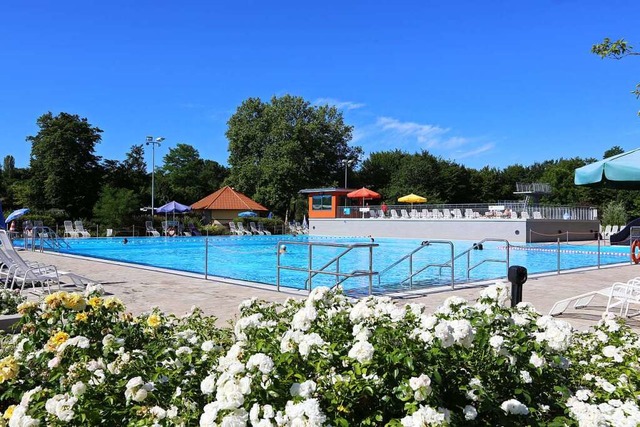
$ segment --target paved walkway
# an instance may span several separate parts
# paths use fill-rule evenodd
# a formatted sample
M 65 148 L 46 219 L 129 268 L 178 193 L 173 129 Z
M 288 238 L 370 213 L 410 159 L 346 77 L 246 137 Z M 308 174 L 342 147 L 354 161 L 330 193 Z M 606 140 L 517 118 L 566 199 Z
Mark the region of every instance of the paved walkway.
M 120 298 L 131 313 L 138 314 L 156 306 L 164 311 L 180 315 L 188 312 L 193 305 L 201 307 L 206 313 L 216 316 L 220 325 L 224 325 L 238 314 L 238 305 L 246 299 L 254 297 L 271 301 L 283 301 L 287 298 L 305 298 L 306 292 L 291 290 L 278 292 L 271 286 L 233 284 L 215 280 L 204 280 L 202 275 L 186 275 L 110 262 L 86 259 L 59 254 L 32 252 L 21 252 L 24 259 L 57 265 L 59 270 L 70 271 L 103 283 L 106 291 Z M 530 277 L 524 286 L 523 300 L 531 302 L 540 312 L 547 313 L 555 301 L 583 293 L 608 287 L 616 281 L 625 282 L 640 275 L 640 265 L 624 265 L 614 267 L 535 277 Z M 479 296 L 480 287 L 468 287 L 452 291 L 447 287 L 431 293 L 399 298 L 399 302 L 423 303 L 430 309 L 436 309 L 448 296 L 457 295 L 473 301 Z M 577 310 L 571 307 L 559 317 L 572 323 L 576 328 L 584 329 L 597 322 L 607 303 L 607 298 L 597 296 L 589 307 Z M 640 316 L 630 318 L 628 323 L 640 331 Z

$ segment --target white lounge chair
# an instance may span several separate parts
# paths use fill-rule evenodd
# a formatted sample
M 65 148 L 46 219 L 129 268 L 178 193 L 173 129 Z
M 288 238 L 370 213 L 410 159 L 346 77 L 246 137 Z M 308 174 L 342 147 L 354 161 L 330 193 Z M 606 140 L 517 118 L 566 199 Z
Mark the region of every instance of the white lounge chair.
M 543 219 L 543 218 L 542 214 L 538 211 L 534 211 L 533 214 L 533 219 Z
M 265 234 L 263 232 L 258 229 L 255 223 L 256 222 L 250 222 L 250 229 L 253 234 L 261 235 Z
M 252 235 L 252 232 L 248 230 L 245 229 L 243 224 L 242 222 L 238 222 L 236 225 L 237 230 L 241 233 L 240 234 L 248 235 Z
M 620 310 L 619 315 L 629 317 L 629 306 L 632 304 L 640 305 L 640 281 L 633 279 L 626 283 L 617 283 L 613 285 L 607 306 L 607 312 L 609 308 L 617 305 L 615 300 L 622 300 L 622 304 L 620 304 Z
M 231 233 L 235 235 L 240 235 L 245 234 L 240 232 L 239 231 L 236 226 L 236 224 L 232 221 L 231 221 L 227 224 L 229 224 L 229 228 Z
M 46 288 L 49 293 L 51 292 L 50 286 L 57 284 L 60 288 L 60 281 L 56 267 L 52 265 L 35 264 L 31 264 L 22 259 L 16 251 L 6 231 L 0 229 L 0 242 L 2 245 L 2 250 L 11 263 L 5 282 L 5 288 L 12 289 L 17 286 L 20 286 L 20 292 L 24 290 L 25 285 L 30 284 L 35 291 L 37 285 L 41 285 Z
M 457 209 L 453 209 L 453 217 L 457 219 L 462 219 L 463 217 L 461 210 L 456 208 Z
M 257 225 L 258 230 L 262 232 L 262 233 L 266 235 L 270 235 L 272 234 L 269 230 L 265 229 L 263 223 L 259 222 Z
M 442 211 L 443 217 L 445 219 L 451 219 L 452 217 L 450 210 L 446 208 L 445 207 Z
M 626 302 L 629 297 L 629 287 L 634 286 L 640 290 L 639 285 L 633 285 L 633 281 L 626 283 L 616 282 L 611 286 L 602 289 L 581 294 L 558 301 L 553 305 L 549 313 L 551 316 L 562 314 L 573 302 L 573 306 L 575 309 L 584 308 L 590 304 L 594 297 L 598 296 L 602 296 L 608 299 L 606 311 L 609 311 L 609 309 L 617 306 L 626 305 Z M 625 308 L 622 306 L 621 311 Z
M 423 207 L 421 217 L 427 219 L 431 218 L 432 216 L 431 212 L 428 209 L 424 208 Z
M 530 217 L 527 211 L 522 211 L 520 216 L 522 220 L 523 219 L 530 219 Z
M 146 221 L 145 225 L 146 229 L 146 234 L 155 237 L 160 237 L 160 233 L 153 227 L 153 225 L 152 221 Z
M 406 209 L 401 209 L 401 217 L 405 219 L 410 219 L 411 217 L 408 213 Z
M 399 219 L 401 218 L 397 211 L 398 210 L 392 209 L 390 210 L 391 214 L 391 218 L 394 219 Z
M 64 237 L 68 237 L 75 238 L 80 237 L 79 233 L 74 229 L 72 221 L 68 220 L 64 222 L 64 226 L 65 230 L 63 236 Z
M 437 209 L 432 209 L 432 218 L 436 219 L 440 219 L 444 217 L 442 213 Z
M 510 218 L 513 219 L 518 219 L 518 215 L 516 211 L 512 211 L 511 214 Z
M 78 220 L 74 222 L 75 226 L 75 231 L 82 237 L 91 237 L 91 234 L 87 231 L 84 229 L 83 222 L 79 220 Z

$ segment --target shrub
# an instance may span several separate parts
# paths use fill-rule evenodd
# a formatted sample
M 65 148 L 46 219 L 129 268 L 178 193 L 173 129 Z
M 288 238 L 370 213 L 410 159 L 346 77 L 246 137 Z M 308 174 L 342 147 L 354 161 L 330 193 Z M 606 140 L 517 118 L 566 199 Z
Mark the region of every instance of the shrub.
M 196 309 L 180 318 L 153 310 L 138 317 L 127 315 L 118 299 L 60 292 L 47 297 L 42 304 L 22 303 L 22 332 L 0 350 L 0 405 L 11 425 L 77 425 L 258 425 L 262 426 L 377 425 L 402 426 L 445 425 L 636 425 L 640 420 L 636 398 L 640 381 L 638 334 L 607 315 L 592 332 L 574 332 L 567 322 L 541 315 L 525 302 L 510 309 L 507 287 L 501 285 L 485 289 L 476 304 L 451 296 L 433 315 L 416 303 L 400 307 L 387 298 L 370 297 L 355 301 L 325 288 L 314 289 L 306 300 L 276 304 L 253 299 L 243 303 L 233 329 L 214 327 L 214 320 Z
M 200 231 L 204 235 L 227 235 L 229 234 L 229 230 L 225 227 L 220 225 L 205 225 L 207 226 L 202 226 Z
M 626 224 L 627 218 L 626 210 L 624 204 L 620 202 L 611 201 L 604 207 L 602 215 L 602 225 L 622 225 Z

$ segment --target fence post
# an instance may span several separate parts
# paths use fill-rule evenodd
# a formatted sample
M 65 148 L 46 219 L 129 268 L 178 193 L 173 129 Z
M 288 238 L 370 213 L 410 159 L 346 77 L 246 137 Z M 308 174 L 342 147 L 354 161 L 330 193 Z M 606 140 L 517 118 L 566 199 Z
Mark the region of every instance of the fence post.
M 567 229 L 566 234 L 566 240 L 568 244 L 569 242 L 569 232 Z
M 558 236 L 557 241 L 557 274 L 560 274 L 560 239 Z
M 209 279 L 208 278 L 208 238 L 205 238 L 205 267 L 204 265 L 205 273 L 205 280 Z
M 601 244 L 600 239 L 600 233 L 598 233 L 597 246 L 598 246 L 597 259 L 597 265 L 599 270 L 600 268 L 600 260 L 601 252 L 600 254 L 601 249 L 600 244 Z

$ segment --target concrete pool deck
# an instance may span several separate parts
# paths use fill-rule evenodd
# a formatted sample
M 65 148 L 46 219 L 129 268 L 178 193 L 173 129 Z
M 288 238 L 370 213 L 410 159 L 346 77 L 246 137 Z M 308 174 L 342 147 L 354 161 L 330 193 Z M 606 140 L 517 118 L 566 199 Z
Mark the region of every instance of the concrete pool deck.
M 306 292 L 289 289 L 277 292 L 274 286 L 237 284 L 211 279 L 205 281 L 202 275 L 177 274 L 169 271 L 59 254 L 24 251 L 20 254 L 27 260 L 56 265 L 58 270 L 69 271 L 92 279 L 103 284 L 106 292 L 120 298 L 127 307 L 127 311 L 138 314 L 157 306 L 165 312 L 181 315 L 189 311 L 193 305 L 199 306 L 205 313 L 216 316 L 220 327 L 238 315 L 238 305 L 243 301 L 253 297 L 269 301 L 283 301 L 288 298 L 306 298 Z M 640 265 L 627 264 L 607 267 L 530 277 L 523 287 L 523 300 L 532 303 L 538 311 L 547 314 L 556 301 L 580 294 L 605 288 L 616 282 L 625 282 L 640 275 Z M 394 299 L 399 303 L 422 303 L 432 312 L 447 298 L 454 295 L 473 301 L 479 296 L 481 286 L 466 286 L 455 290 L 445 287 L 426 293 L 405 294 Z M 597 296 L 587 308 L 575 309 L 571 306 L 558 318 L 569 322 L 578 329 L 585 329 L 598 322 L 607 304 L 607 298 Z M 640 315 L 626 320 L 629 325 L 640 332 Z

